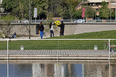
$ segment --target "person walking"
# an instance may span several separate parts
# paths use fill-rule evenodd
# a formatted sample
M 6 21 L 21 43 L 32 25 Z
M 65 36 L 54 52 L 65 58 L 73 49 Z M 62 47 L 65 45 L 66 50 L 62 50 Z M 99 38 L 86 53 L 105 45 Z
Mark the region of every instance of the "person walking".
M 51 22 L 49 26 L 50 28 L 50 37 L 54 37 L 54 34 L 52 22 Z
M 5 35 L 3 31 L 2 36 L 2 38 L 5 39 Z
M 43 39 L 44 31 L 44 27 L 41 21 L 39 25 L 40 35 L 41 39 Z
M 61 25 L 59 25 L 60 29 L 60 36 L 64 36 L 64 32 L 65 24 L 64 25 L 63 21 L 61 21 Z

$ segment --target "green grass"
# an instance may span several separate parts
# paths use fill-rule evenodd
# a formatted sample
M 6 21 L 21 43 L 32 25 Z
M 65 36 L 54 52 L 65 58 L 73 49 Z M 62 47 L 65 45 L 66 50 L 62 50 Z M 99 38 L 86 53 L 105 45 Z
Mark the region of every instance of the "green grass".
M 73 49 L 77 49 L 82 50 L 80 49 L 86 50 L 90 49 L 90 50 L 94 48 L 94 45 L 98 45 L 98 46 L 100 50 L 104 49 L 104 45 L 105 45 L 104 41 L 80 41 L 74 40 L 68 41 L 70 40 L 65 41 L 67 40 L 61 40 L 63 41 L 59 40 L 61 41 L 55 40 L 49 40 L 51 41 L 45 40 L 47 41 L 43 40 L 38 40 L 34 41 L 10 41 L 9 44 L 9 49 L 12 50 L 19 50 L 21 45 L 23 45 L 24 46 L 26 50 L 39 50 L 43 49 L 41 50 L 45 49 L 49 50 L 54 49 L 67 49 L 72 50 Z M 0 42 L 0 50 L 6 50 L 6 42 Z
M 57 39 L 116 39 L 116 30 L 112 30 L 112 31 L 90 32 L 91 33 L 75 34 L 75 35 L 66 35 L 66 36 L 61 36 L 61 37 L 54 37 L 52 39 L 56 39 L 57 38 Z M 51 38 L 50 39 L 51 39 Z
M 0 41 L 0 50 L 6 50 L 7 48 L 7 42 L 5 41 Z
M 67 40 L 38 40 L 34 41 L 10 41 L 9 44 L 9 49 L 12 50 L 19 50 L 21 45 L 24 45 L 25 49 L 28 50 L 42 50 L 40 49 L 44 50 L 43 49 L 47 50 L 56 49 L 64 49 L 67 50 L 65 49 L 73 50 L 71 49 L 86 50 L 93 50 L 95 44 L 96 45 L 97 45 L 99 50 L 104 50 L 105 42 L 105 40 L 103 41 L 94 41 L 96 40 L 92 41 L 84 41 L 70 40 L 71 41 Z M 109 31 L 97 32 L 87 33 L 75 35 L 64 36 L 58 37 L 52 37 L 55 39 L 74 39 L 72 38 L 77 39 L 81 39 L 79 38 L 85 39 L 114 39 L 116 38 L 115 34 L 116 32 L 115 30 L 113 31 Z M 0 50 L 6 50 L 6 44 L 7 46 L 6 42 L 2 41 L 0 41 Z M 111 41 L 111 45 L 112 44 L 116 45 L 116 41 Z M 50 37 L 49 39 L 51 39 Z

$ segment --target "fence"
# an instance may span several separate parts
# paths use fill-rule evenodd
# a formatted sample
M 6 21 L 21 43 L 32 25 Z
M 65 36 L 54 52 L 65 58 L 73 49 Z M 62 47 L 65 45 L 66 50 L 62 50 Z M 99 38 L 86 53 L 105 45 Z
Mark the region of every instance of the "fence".
M 9 74 L 10 69 L 9 68 L 9 62 L 16 59 L 17 61 L 20 60 L 38 60 L 42 62 L 43 61 L 56 61 L 57 63 L 61 61 L 70 61 L 87 60 L 105 60 L 109 61 L 109 63 L 108 68 L 111 69 L 110 66 L 111 68 L 110 62 L 111 60 L 115 60 L 115 48 L 112 48 L 111 50 L 111 45 L 116 45 L 116 39 L 39 39 L 35 40 L 23 39 L 1 39 L 0 42 L 0 55 L 1 60 L 7 60 L 7 77 L 12 77 Z M 59 71 L 58 70 L 57 66 L 58 66 L 62 67 L 62 64 L 56 64 L 56 66 L 53 67 L 56 68 L 55 71 Z M 109 77 L 111 77 L 111 72 L 109 69 Z M 64 65 L 63 64 L 63 68 L 67 66 L 68 65 Z M 34 68 L 38 65 L 34 64 Z M 70 66 L 69 64 L 67 68 L 70 68 Z M 44 76 L 44 74 L 40 76 L 40 77 Z M 42 67 L 40 63 L 40 66 L 37 67 Z M 48 64 L 47 66 L 52 66 Z M 48 76 L 46 77 L 50 77 L 52 76 Z M 52 77 L 56 77 L 58 76 L 54 76 Z M 58 74 L 56 73 L 55 73 L 56 75 Z M 30 56 L 31 54 L 31 58 Z M 86 64 L 85 66 L 87 66 Z M 26 77 L 25 75 L 24 77 Z M 63 75 L 62 77 L 64 77 Z M 5 55 L 7 56 L 4 56 Z M 38 55 L 40 56 L 37 56 Z M 48 68 L 49 70 L 49 67 Z

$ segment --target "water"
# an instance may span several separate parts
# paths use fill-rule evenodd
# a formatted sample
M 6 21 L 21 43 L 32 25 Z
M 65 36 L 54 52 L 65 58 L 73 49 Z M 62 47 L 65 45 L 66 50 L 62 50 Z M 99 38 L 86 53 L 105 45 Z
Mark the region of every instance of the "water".
M 27 64 L 25 63 L 21 64 L 23 63 L 15 64 L 9 64 L 9 77 L 109 77 L 109 64 L 107 63 L 88 63 L 84 62 L 86 63 L 69 63 L 65 64 L 61 63 L 46 64 L 36 63 L 29 63 Z M 0 64 L 0 77 L 7 77 L 7 65 L 5 64 Z M 111 77 L 116 77 L 116 66 L 115 64 L 111 64 L 110 67 Z

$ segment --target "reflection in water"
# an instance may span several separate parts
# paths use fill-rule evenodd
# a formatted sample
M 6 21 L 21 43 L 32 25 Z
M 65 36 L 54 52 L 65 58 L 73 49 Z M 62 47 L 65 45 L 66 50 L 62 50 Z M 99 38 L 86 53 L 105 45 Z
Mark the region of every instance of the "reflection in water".
M 0 64 L 0 77 L 6 77 L 7 71 L 7 65 L 5 64 Z
M 30 64 L 10 64 L 10 69 L 9 67 L 10 75 L 8 76 L 13 77 L 32 77 L 31 71 L 32 73 L 32 67 L 31 69 L 32 65 Z
M 109 69 L 108 71 L 109 66 L 107 69 L 107 65 L 101 64 L 93 64 L 95 65 L 91 64 L 85 64 L 84 67 L 85 71 L 83 72 L 85 72 L 85 76 L 83 77 L 87 76 L 85 77 L 108 77 L 108 76 L 109 71 L 108 73 Z
M 91 64 L 58 64 L 60 63 L 54 64 L 45 64 L 34 63 L 30 64 L 10 64 L 9 67 L 9 72 L 10 70 L 9 75 L 11 77 L 108 77 L 109 70 L 109 68 L 108 64 L 93 64 L 95 63 Z M 6 72 L 6 64 L 0 64 L 0 77 L 7 77 Z M 111 73 L 111 77 L 115 77 L 116 73 L 115 70 L 116 66 L 114 65 L 109 66 L 111 67 L 110 70 L 112 71 Z
M 65 66 L 64 68 L 65 65 L 61 64 L 54 64 L 54 77 L 60 77 L 58 76 L 63 77 L 64 77 L 64 72 L 65 74 L 64 70 Z
M 46 74 L 45 66 L 46 65 L 42 64 L 33 63 L 32 66 L 32 77 L 46 77 L 46 75 L 45 72 Z
M 72 72 L 73 70 L 72 74 L 72 77 L 82 77 L 82 64 L 73 64 L 72 67 Z

